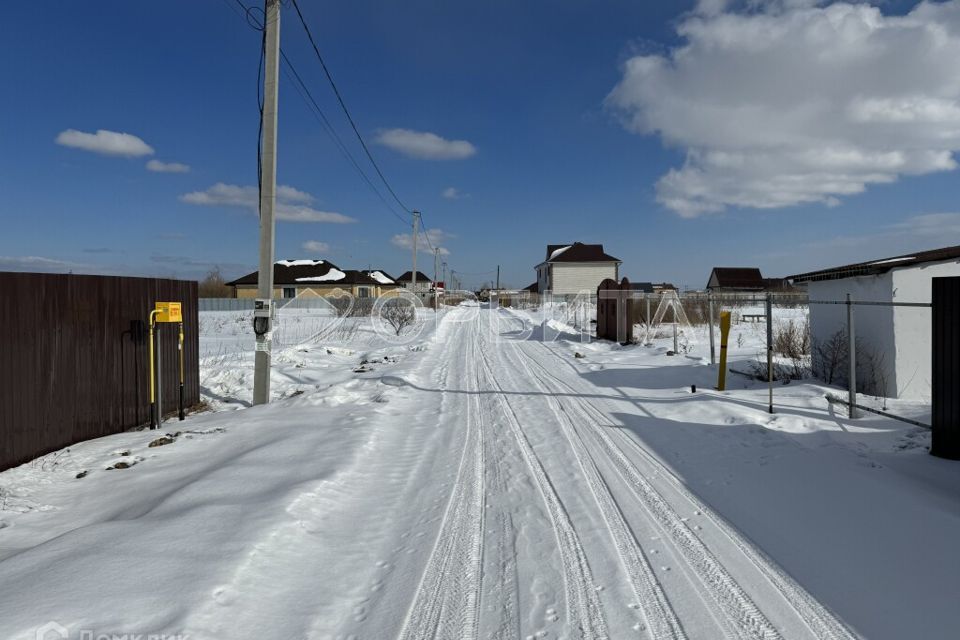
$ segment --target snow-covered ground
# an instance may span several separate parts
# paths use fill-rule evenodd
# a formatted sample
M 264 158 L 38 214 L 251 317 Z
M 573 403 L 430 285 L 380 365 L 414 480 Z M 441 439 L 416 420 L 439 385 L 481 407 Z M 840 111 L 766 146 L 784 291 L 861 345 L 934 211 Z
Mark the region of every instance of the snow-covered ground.
M 463 306 L 438 319 L 427 311 L 416 331 L 399 343 L 358 318 L 342 324 L 318 315 L 283 319 L 272 379 L 275 403 L 251 408 L 252 339 L 246 319 L 205 313 L 201 338 L 203 392 L 215 409 L 155 431 L 126 433 L 90 441 L 0 474 L 0 638 L 33 640 L 42 624 L 57 623 L 74 639 L 86 634 L 181 634 L 192 639 L 385 638 L 953 638 L 960 625 L 956 583 L 960 562 L 960 465 L 927 456 L 928 433 L 878 416 L 849 421 L 824 402 L 825 387 L 804 381 L 776 387 L 777 413 L 768 415 L 766 386 L 736 374 L 719 393 L 704 334 L 685 354 L 666 356 L 672 338 L 657 339 L 651 347 L 580 342 L 559 317 L 544 324 L 533 313 Z M 731 334 L 731 362 L 756 356 L 759 341 L 735 335 L 763 329 L 739 324 Z M 922 415 L 925 408 L 898 404 L 895 410 Z

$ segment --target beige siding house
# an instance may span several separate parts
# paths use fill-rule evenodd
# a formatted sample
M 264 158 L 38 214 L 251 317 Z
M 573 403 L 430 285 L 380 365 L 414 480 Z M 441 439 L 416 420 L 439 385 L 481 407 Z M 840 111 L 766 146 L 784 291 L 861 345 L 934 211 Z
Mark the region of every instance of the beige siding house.
M 537 288 L 540 293 L 550 291 L 556 294 L 570 295 L 586 291 L 595 291 L 602 281 L 607 278 L 619 280 L 619 270 L 620 260 L 605 253 L 602 244 L 585 244 L 577 242 L 569 245 L 548 245 L 545 260 L 536 266 L 537 278 Z
M 385 295 L 396 295 L 400 287 L 390 276 L 381 270 L 366 272 L 351 270 L 342 270 L 329 261 L 321 260 L 302 259 L 277 261 L 274 265 L 274 281 L 273 298 L 324 297 L 335 297 L 351 295 L 357 298 L 374 298 Z M 238 298 L 257 298 L 258 280 L 258 272 L 253 272 L 226 284 L 234 288 L 234 295 Z

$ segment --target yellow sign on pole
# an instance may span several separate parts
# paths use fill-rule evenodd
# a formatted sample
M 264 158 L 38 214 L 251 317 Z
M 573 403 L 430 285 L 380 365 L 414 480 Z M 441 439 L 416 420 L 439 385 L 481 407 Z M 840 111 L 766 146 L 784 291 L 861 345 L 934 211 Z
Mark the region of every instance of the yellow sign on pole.
M 718 384 L 717 389 L 721 391 L 725 390 L 725 379 L 727 360 L 727 348 L 731 322 L 731 313 L 728 311 L 722 311 L 720 315 L 720 330 L 721 336 L 720 355 L 720 359 L 718 375 Z
M 181 302 L 155 302 L 156 322 L 173 323 L 177 323 L 182 322 L 182 306 Z

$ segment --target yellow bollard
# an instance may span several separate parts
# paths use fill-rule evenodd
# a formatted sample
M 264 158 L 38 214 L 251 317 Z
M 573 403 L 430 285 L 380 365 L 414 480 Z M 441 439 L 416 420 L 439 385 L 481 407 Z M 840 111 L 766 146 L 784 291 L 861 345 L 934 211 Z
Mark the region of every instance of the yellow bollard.
M 720 315 L 720 331 L 721 335 L 720 356 L 720 361 L 718 375 L 718 384 L 717 388 L 720 392 L 725 390 L 725 377 L 727 365 L 727 350 L 728 338 L 730 330 L 731 320 L 731 313 L 728 311 L 722 311 Z

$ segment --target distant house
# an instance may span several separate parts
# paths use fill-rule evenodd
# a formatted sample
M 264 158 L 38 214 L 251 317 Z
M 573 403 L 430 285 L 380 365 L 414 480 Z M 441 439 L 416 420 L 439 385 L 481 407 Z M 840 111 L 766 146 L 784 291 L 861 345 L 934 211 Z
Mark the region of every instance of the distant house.
M 706 289 L 713 292 L 787 292 L 796 291 L 797 288 L 790 284 L 788 278 L 764 278 L 759 268 L 733 267 L 714 267 L 711 272 Z
M 632 291 L 639 293 L 655 293 L 653 283 L 649 282 L 630 282 L 629 284 Z
M 433 280 L 418 270 L 416 277 L 416 282 L 415 293 L 420 294 L 424 294 L 430 292 L 433 287 Z M 408 290 L 414 290 L 413 285 L 413 275 L 412 271 L 407 271 L 394 280 L 397 284 Z
M 298 259 L 300 260 L 280 260 L 275 263 L 273 277 L 274 281 L 273 298 L 323 297 L 349 294 L 359 298 L 378 297 L 400 288 L 390 278 L 385 278 L 379 280 L 361 271 L 343 270 L 326 260 Z M 235 298 L 257 298 L 258 280 L 258 272 L 253 272 L 226 284 L 233 287 Z M 381 281 L 385 279 L 391 282 Z
M 763 291 L 765 287 L 764 279 L 759 268 L 733 267 L 713 267 L 706 288 L 710 291 L 742 292 L 747 291 Z
M 858 387 L 861 391 L 894 397 L 916 399 L 929 399 L 931 368 L 931 317 L 928 309 L 906 307 L 856 306 L 855 311 L 855 332 L 858 342 Z M 793 275 L 788 278 L 795 284 L 806 284 L 811 301 L 843 301 L 849 292 L 853 300 L 883 302 L 931 302 L 932 277 L 960 276 L 960 245 Z M 826 372 L 818 351 L 846 330 L 846 309 L 844 305 L 810 304 L 810 329 L 813 346 L 815 372 L 822 377 Z M 845 384 L 846 372 L 841 370 L 833 381 Z
M 595 291 L 602 281 L 607 278 L 618 280 L 620 260 L 605 253 L 602 244 L 586 244 L 575 242 L 568 245 L 547 245 L 545 260 L 536 266 L 538 292 L 542 293 L 548 291 L 558 294 L 576 294 L 582 291 Z
M 671 283 L 664 282 L 662 283 L 652 283 L 653 292 L 659 294 L 670 292 L 678 292 L 679 290 L 676 286 Z

